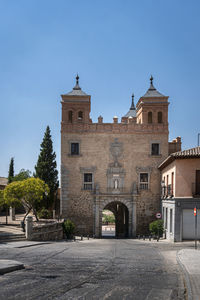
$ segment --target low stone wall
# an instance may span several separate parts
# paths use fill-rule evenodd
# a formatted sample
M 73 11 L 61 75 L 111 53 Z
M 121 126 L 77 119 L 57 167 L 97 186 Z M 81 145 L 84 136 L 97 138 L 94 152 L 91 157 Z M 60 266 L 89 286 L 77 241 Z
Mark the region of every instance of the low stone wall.
M 63 225 L 63 219 L 62 221 L 50 220 L 43 220 L 39 222 L 33 222 L 32 217 L 28 216 L 26 219 L 26 236 L 27 240 L 38 241 L 60 240 L 63 239 L 63 228 L 62 223 Z

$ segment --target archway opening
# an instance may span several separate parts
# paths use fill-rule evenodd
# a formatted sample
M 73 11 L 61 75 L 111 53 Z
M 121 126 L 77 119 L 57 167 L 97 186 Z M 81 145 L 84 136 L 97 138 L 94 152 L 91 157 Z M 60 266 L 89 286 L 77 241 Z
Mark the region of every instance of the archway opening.
M 102 237 L 115 237 L 116 234 L 115 217 L 114 213 L 111 210 L 105 209 L 102 212 Z
M 105 206 L 103 212 L 106 210 L 107 211 L 109 211 L 114 215 L 115 219 L 115 233 L 112 237 L 120 238 L 124 238 L 129 236 L 129 213 L 128 208 L 124 204 L 119 201 L 115 201 L 110 203 Z M 104 232 L 103 221 L 102 224 L 102 237 L 105 237 Z M 113 229 L 112 233 L 114 231 Z

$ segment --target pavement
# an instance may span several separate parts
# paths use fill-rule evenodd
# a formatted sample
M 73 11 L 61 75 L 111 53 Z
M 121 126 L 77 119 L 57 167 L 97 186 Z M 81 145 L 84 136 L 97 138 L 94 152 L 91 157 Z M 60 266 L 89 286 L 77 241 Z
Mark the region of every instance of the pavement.
M 194 241 L 179 243 L 173 243 L 166 240 L 155 241 L 141 240 L 132 240 L 135 246 L 135 242 L 143 247 L 144 244 L 153 246 L 158 249 L 161 249 L 163 257 L 166 256 L 169 262 L 170 260 L 170 254 L 172 259 L 171 262 L 173 264 L 178 264 L 183 275 L 184 281 L 184 285 L 186 289 L 186 295 L 185 299 L 192 300 L 200 299 L 200 243 L 198 243 L 198 250 L 194 249 Z M 19 249 L 19 251 L 24 248 L 34 247 L 34 248 L 38 247 L 42 245 L 49 247 L 49 249 L 54 247 L 52 246 L 60 243 L 45 242 L 23 241 L 14 242 L 0 243 L 0 251 L 4 249 L 9 252 L 9 249 Z M 16 261 L 15 256 L 11 257 L 13 259 L 6 259 L 7 255 L 6 257 L 0 256 L 0 257 L 5 259 L 0 259 L 0 276 L 14 271 L 18 271 L 26 267 L 26 263 L 22 261 Z M 0 225 L 0 237 L 6 234 L 18 234 L 21 230 L 16 223 L 13 223 L 8 226 Z M 88 243 L 92 243 L 95 241 L 92 239 L 89 241 L 83 241 Z M 98 244 L 104 243 L 103 240 L 97 240 Z M 70 249 L 74 243 L 67 243 Z M 153 294 L 156 291 L 152 291 Z M 60 245 L 63 243 L 62 241 Z
M 22 269 L 24 268 L 24 264 L 20 262 L 13 260 L 0 260 L 0 275 L 1 275 L 11 272 Z
M 199 300 L 200 298 L 200 249 L 197 250 L 193 249 L 183 249 L 177 252 L 177 260 L 179 263 L 184 273 L 185 280 L 188 292 L 188 300 Z

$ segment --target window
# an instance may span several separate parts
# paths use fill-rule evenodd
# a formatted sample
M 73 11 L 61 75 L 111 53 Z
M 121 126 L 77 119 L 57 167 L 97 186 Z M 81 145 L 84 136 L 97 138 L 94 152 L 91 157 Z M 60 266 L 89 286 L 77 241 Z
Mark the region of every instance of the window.
M 91 173 L 84 173 L 84 190 L 92 190 L 93 186 L 93 174 Z
M 168 227 L 168 208 L 166 208 L 165 219 L 165 229 L 169 228 Z
M 152 143 L 151 146 L 151 155 L 159 155 L 159 143 Z
M 158 123 L 162 123 L 163 122 L 162 117 L 162 112 L 158 112 Z
M 149 189 L 148 188 L 149 183 L 148 182 L 148 173 L 140 173 L 140 189 L 145 190 Z
M 83 120 L 83 113 L 84 112 L 80 111 L 78 113 L 78 120 L 81 120 L 79 121 Z
M 148 112 L 148 123 L 152 123 L 152 112 Z
M 173 197 L 174 193 L 174 172 L 172 172 L 171 177 L 172 175 L 171 180 L 171 194 Z
M 71 143 L 71 155 L 79 155 L 79 143 Z
M 68 120 L 71 124 L 73 120 L 73 111 L 69 111 L 68 114 Z
M 174 210 L 170 209 L 170 233 L 172 233 L 172 215 L 173 211 Z

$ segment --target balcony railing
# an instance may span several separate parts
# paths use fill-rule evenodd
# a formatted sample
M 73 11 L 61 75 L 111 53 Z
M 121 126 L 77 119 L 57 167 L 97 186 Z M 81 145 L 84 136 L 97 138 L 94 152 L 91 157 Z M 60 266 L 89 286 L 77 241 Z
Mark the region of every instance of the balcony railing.
M 169 186 L 163 186 L 162 189 L 162 197 L 170 198 L 174 197 L 173 192 L 173 190 L 171 184 L 167 185 Z

